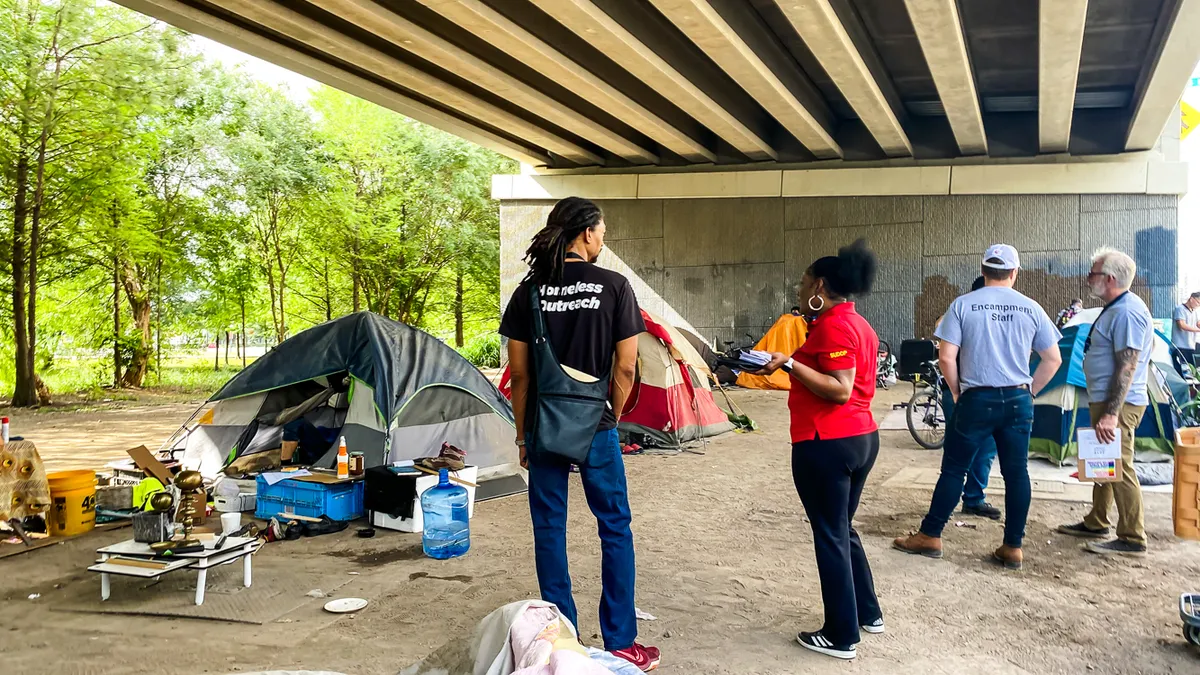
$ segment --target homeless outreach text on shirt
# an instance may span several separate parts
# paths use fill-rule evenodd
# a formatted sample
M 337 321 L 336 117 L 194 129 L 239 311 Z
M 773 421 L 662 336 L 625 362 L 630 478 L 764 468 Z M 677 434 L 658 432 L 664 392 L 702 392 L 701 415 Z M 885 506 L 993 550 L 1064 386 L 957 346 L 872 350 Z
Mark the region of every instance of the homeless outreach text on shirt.
M 1023 312 L 1027 314 L 1031 317 L 1035 317 L 1034 313 L 1032 308 L 1025 306 L 1013 304 L 1001 304 L 986 303 L 982 304 L 972 304 L 969 309 L 973 312 L 987 311 L 991 313 L 989 318 L 993 321 L 1006 322 L 1014 320 L 1013 312 Z
M 579 282 L 566 286 L 542 286 L 540 292 L 542 297 L 541 308 L 543 312 L 557 312 L 574 311 L 582 309 L 598 309 L 601 305 L 600 297 L 596 295 L 585 298 L 570 300 L 548 300 L 544 298 L 555 296 L 575 296 L 583 293 L 594 294 L 599 294 L 603 292 L 605 285 L 593 283 Z

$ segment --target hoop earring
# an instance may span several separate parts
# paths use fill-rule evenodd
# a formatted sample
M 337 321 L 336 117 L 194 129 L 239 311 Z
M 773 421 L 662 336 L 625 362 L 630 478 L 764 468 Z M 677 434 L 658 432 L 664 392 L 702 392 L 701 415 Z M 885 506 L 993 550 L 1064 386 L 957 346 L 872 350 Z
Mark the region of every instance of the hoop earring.
M 819 312 L 825 305 L 824 297 L 814 295 L 809 298 L 807 303 L 810 310 L 815 312 Z M 813 299 L 820 300 L 820 304 L 814 307 Z

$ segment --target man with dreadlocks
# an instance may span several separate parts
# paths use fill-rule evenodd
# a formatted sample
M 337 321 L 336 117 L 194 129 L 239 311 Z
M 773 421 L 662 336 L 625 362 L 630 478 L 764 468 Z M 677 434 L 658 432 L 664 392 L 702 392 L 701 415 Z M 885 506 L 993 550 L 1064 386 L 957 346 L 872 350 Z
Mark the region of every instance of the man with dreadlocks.
M 556 203 L 544 228 L 533 237 L 525 259 L 531 269 L 509 302 L 499 330 L 508 340 L 513 406 L 522 465 L 529 470 L 529 498 L 535 543 L 535 563 L 542 599 L 554 604 L 578 628 L 578 615 L 572 595 L 566 548 L 567 498 L 570 462 L 542 448 L 526 448 L 527 431 L 532 430 L 538 398 L 531 351 L 534 330 L 530 289 L 538 287 L 547 340 L 562 369 L 578 379 L 595 382 L 610 377 L 609 402 L 579 468 L 587 502 L 598 522 L 602 553 L 602 594 L 599 611 L 605 649 L 648 672 L 659 666 L 659 649 L 636 644 L 637 624 L 634 600 L 635 563 L 631 519 L 623 461 L 616 426 L 633 386 L 637 356 L 637 335 L 646 330 L 636 298 L 627 278 L 594 264 L 602 250 L 606 227 L 600 207 L 588 200 L 571 196 Z

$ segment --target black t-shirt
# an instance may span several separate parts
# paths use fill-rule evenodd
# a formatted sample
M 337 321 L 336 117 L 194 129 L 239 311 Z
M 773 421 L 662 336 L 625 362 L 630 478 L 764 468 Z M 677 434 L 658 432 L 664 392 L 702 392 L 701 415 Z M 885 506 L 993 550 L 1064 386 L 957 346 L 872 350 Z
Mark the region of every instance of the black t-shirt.
M 635 295 L 627 279 L 617 273 L 589 263 L 568 261 L 565 265 L 561 283 L 540 288 L 543 315 L 551 345 L 561 365 L 598 377 L 606 377 L 611 373 L 616 343 L 644 332 L 645 327 Z M 502 336 L 521 342 L 532 343 L 533 325 L 530 311 L 529 282 L 523 282 L 515 292 L 505 312 L 499 331 Z M 609 430 L 616 426 L 616 418 L 611 410 L 606 410 L 597 431 Z M 529 401 L 536 397 L 536 382 L 530 381 Z M 527 424 L 531 424 L 534 406 L 527 407 Z

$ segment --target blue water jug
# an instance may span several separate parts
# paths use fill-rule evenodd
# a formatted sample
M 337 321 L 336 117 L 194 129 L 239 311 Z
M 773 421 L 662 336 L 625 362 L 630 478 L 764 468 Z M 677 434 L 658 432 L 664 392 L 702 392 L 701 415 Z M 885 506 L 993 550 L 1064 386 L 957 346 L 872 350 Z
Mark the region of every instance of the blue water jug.
M 439 484 L 428 489 L 420 496 L 424 523 L 422 544 L 425 555 L 435 559 L 448 559 L 465 555 L 470 548 L 469 515 L 469 495 L 465 488 L 451 483 L 447 469 L 439 469 Z

